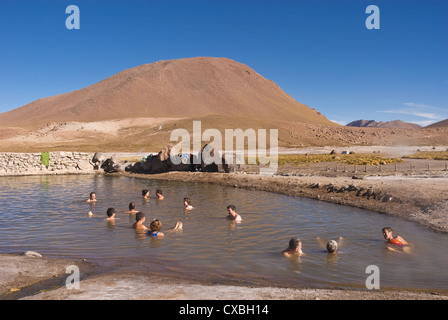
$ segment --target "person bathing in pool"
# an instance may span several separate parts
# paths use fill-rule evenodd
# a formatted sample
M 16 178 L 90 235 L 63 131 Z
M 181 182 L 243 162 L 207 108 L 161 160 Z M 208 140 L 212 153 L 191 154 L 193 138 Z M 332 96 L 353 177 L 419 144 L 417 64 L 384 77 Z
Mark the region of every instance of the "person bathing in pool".
M 150 227 L 148 233 L 149 236 L 159 237 L 163 237 L 164 235 L 165 234 L 160 231 L 162 228 L 162 224 L 160 220 L 156 219 L 155 219 L 151 222 Z M 183 227 L 183 223 L 178 221 L 173 229 L 167 230 L 170 231 L 181 231 Z
M 325 243 L 320 237 L 317 237 L 317 239 L 320 245 L 325 246 L 327 254 L 336 254 L 338 250 L 342 243 L 343 237 L 339 237 L 338 240 L 339 241 L 333 240 L 329 240 L 329 241 Z
M 294 237 L 290 239 L 288 247 L 286 249 L 282 251 L 283 256 L 290 258 L 293 257 L 298 257 L 304 254 L 302 250 L 302 244 L 301 239 L 297 237 Z
M 157 200 L 163 200 L 164 198 L 165 197 L 161 194 L 163 193 L 162 189 L 158 189 L 157 188 L 156 193 Z
M 149 190 L 145 190 L 147 189 L 143 190 L 142 189 L 142 194 L 144 201 L 149 201 Z
M 115 219 L 116 212 L 114 208 L 108 208 L 106 213 L 107 215 L 106 221 L 107 219 L 107 221 L 112 223 L 115 222 L 116 218 Z
M 390 227 L 384 227 L 382 230 L 383 237 L 387 240 L 387 243 L 394 245 L 400 246 L 404 246 L 408 245 L 408 241 L 407 243 L 401 236 L 394 236 L 393 233 L 393 229 Z
M 95 192 L 91 192 L 89 196 L 89 199 L 85 202 L 91 203 L 95 203 L 97 201 L 96 198 L 96 194 Z
M 192 210 L 193 208 L 193 206 L 191 204 L 191 199 L 189 198 L 184 198 L 184 202 L 185 210 Z
M 129 203 L 129 211 L 127 211 L 127 213 L 131 214 L 135 214 L 140 211 L 135 210 L 136 206 L 134 202 L 130 202 L 132 203 Z
M 136 220 L 136 221 L 132 226 L 132 228 L 136 230 L 138 232 L 146 231 L 149 229 L 144 225 L 145 219 L 146 221 L 145 215 L 144 213 L 139 211 L 135 214 Z
M 232 220 L 236 222 L 241 222 L 242 220 L 241 216 L 236 212 L 236 207 L 233 205 L 228 205 L 227 208 L 228 213 L 227 218 L 227 219 Z

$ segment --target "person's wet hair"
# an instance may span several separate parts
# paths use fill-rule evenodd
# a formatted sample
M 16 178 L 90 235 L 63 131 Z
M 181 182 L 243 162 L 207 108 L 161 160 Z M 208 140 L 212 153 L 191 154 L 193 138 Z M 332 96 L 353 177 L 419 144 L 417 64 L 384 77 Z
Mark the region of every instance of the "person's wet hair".
M 390 227 L 384 227 L 382 230 L 383 234 L 385 231 L 389 232 L 393 232 L 393 229 Z
M 236 209 L 235 205 L 229 205 L 228 204 L 227 209 L 232 209 L 230 210 L 236 211 Z
M 144 217 L 145 219 L 145 214 L 142 212 L 140 211 L 136 213 L 135 218 L 136 216 L 136 221 L 139 221 L 143 219 Z
M 148 190 L 144 189 L 146 190 L 142 190 L 142 196 L 145 196 L 148 192 Z
M 300 241 L 301 243 L 301 239 L 297 237 L 294 237 L 290 239 L 289 244 L 289 249 L 293 250 L 297 249 L 297 246 L 298 248 Z
M 331 240 L 327 242 L 326 248 L 329 253 L 333 253 L 337 251 L 338 246 L 337 242 L 335 240 Z
M 110 217 L 115 213 L 116 213 L 115 209 L 113 208 L 108 208 L 107 211 L 107 216 Z
M 151 222 L 150 227 L 151 231 L 154 232 L 160 231 L 162 227 L 162 222 L 157 219 L 155 219 Z
M 134 210 L 136 206 L 134 202 L 131 202 L 129 205 L 129 210 Z

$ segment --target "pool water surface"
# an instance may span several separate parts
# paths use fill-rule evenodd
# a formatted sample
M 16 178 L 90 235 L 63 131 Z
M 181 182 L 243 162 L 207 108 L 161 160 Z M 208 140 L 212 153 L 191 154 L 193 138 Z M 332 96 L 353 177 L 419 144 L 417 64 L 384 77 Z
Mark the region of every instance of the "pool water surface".
M 3 210 L 0 214 L 0 253 L 12 253 L 34 250 L 46 256 L 73 259 L 85 259 L 119 270 L 151 270 L 193 279 L 249 281 L 294 287 L 300 286 L 317 287 L 341 286 L 364 287 L 367 277 L 366 268 L 371 265 L 379 266 L 381 287 L 436 289 L 448 289 L 448 254 L 448 235 L 434 232 L 410 222 L 366 210 L 280 194 L 227 187 L 212 184 L 184 183 L 114 176 L 92 175 L 0 177 L 0 202 Z M 130 202 L 136 202 L 136 209 L 146 213 L 146 227 L 154 217 L 162 221 L 165 237 L 161 239 L 136 233 L 131 227 L 136 218 L 126 212 Z M 380 233 L 383 226 L 390 226 L 410 243 L 410 253 L 390 251 Z M 280 252 L 288 246 L 289 239 L 295 235 L 301 238 L 305 255 L 298 259 L 287 259 Z M 324 242 L 343 237 L 338 255 L 328 255 L 317 236 Z M 234 204 L 243 220 L 240 224 L 226 219 L 228 204 Z M 113 206 L 117 212 L 116 224 L 106 223 L 106 209 Z M 184 210 L 183 197 L 191 198 L 194 209 L 189 212 Z M 178 220 L 184 224 L 181 232 L 167 232 Z M 98 201 L 94 204 L 85 203 L 91 191 L 96 192 Z M 141 189 L 150 189 L 151 198 L 147 203 L 141 196 Z M 165 199 L 160 201 L 155 198 L 155 188 L 162 188 Z M 88 211 L 94 212 L 89 218 Z

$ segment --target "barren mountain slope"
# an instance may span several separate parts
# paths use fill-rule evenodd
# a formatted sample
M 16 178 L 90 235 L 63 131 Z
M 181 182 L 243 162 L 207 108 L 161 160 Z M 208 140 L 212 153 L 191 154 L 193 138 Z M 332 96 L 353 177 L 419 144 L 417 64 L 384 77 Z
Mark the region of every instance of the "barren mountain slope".
M 57 122 L 76 121 L 83 122 L 142 117 L 201 117 L 211 115 L 223 115 L 255 119 L 278 120 L 287 120 L 337 126 L 315 110 L 301 104 L 288 95 L 273 82 L 264 78 L 248 66 L 226 58 L 197 57 L 184 59 L 160 61 L 126 70 L 90 86 L 79 90 L 38 100 L 24 106 L 0 115 L 0 127 L 16 126 L 30 128 L 37 128 L 51 121 Z

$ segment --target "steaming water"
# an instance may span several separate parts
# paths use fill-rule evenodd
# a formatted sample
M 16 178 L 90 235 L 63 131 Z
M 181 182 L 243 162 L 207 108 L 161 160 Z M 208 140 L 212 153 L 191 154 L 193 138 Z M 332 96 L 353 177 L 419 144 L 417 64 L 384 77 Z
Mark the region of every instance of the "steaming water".
M 104 266 L 122 270 L 150 270 L 196 279 L 225 279 L 291 286 L 321 287 L 326 286 L 350 286 L 365 287 L 367 265 L 379 266 L 381 287 L 448 289 L 448 235 L 436 233 L 410 222 L 364 210 L 311 200 L 264 192 L 225 187 L 210 184 L 176 183 L 124 177 L 87 176 L 52 176 L 0 177 L 0 252 L 9 253 L 33 250 L 47 256 L 75 259 L 85 258 Z M 162 221 L 166 237 L 159 239 L 136 233 L 131 227 L 134 217 L 125 212 L 130 201 L 136 202 L 137 208 L 146 214 L 146 226 L 155 217 Z M 387 249 L 380 230 L 385 226 L 391 226 L 411 244 L 411 253 L 394 252 Z M 284 258 L 281 254 L 292 236 L 299 236 L 303 242 L 303 251 L 307 254 L 298 261 Z M 330 258 L 317 240 L 318 235 L 323 241 L 343 237 L 339 255 Z M 236 224 L 225 219 L 227 204 L 235 204 L 243 219 L 242 223 Z M 107 207 L 115 207 L 118 218 L 114 226 L 105 221 Z M 182 202 L 185 196 L 191 197 L 195 209 L 185 213 Z M 165 232 L 180 220 L 185 225 L 182 232 Z M 85 202 L 91 190 L 97 193 L 98 202 L 94 205 Z M 157 201 L 153 195 L 156 188 L 164 189 L 165 200 Z M 148 203 L 141 198 L 141 189 L 149 189 L 152 197 Z M 94 213 L 93 217 L 88 216 L 89 211 Z

